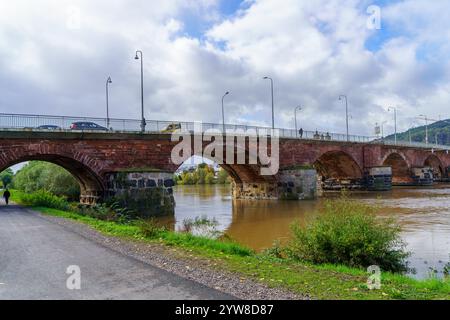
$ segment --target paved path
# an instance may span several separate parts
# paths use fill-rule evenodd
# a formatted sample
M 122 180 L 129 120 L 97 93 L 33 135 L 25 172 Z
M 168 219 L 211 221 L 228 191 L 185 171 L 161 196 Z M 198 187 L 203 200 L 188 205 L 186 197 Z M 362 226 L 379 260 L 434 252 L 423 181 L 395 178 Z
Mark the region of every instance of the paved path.
M 1 203 L 0 208 L 0 299 L 231 299 L 232 297 L 220 292 L 146 264 L 113 251 L 40 217 L 30 210 L 21 208 L 15 205 L 6 206 Z M 69 290 L 66 286 L 67 279 L 70 275 L 66 273 L 67 266 L 78 265 L 81 271 L 81 290 Z

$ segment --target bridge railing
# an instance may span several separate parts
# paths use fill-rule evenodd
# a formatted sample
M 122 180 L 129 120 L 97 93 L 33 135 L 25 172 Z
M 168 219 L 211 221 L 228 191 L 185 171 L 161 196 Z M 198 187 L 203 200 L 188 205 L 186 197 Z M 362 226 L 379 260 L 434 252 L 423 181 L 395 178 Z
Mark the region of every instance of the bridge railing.
M 0 113 L 0 129 L 7 130 L 46 131 L 39 126 L 51 125 L 59 127 L 55 130 L 66 131 L 71 131 L 70 127 L 73 122 L 92 122 L 109 129 L 109 132 L 140 132 L 141 120 L 131 119 L 124 119 L 110 118 L 108 127 L 106 118 L 67 116 L 35 115 L 28 114 L 16 114 Z M 302 139 L 311 140 L 348 142 L 359 143 L 367 143 L 397 146 L 449 150 L 450 146 L 447 145 L 429 144 L 418 142 L 384 140 L 376 137 L 353 135 L 349 135 L 336 133 L 313 131 L 303 131 L 300 135 L 300 132 L 293 129 L 277 128 L 281 138 Z M 146 120 L 146 133 L 160 133 L 166 131 L 169 125 L 174 124 L 179 124 L 182 130 L 193 132 L 195 131 L 199 123 L 182 121 L 170 121 Z M 267 127 L 233 124 L 225 124 L 225 131 L 230 132 L 235 132 L 239 130 L 246 133 L 251 132 L 258 134 L 270 132 L 271 128 Z M 201 123 L 201 130 L 215 129 L 219 130 L 223 130 L 223 124 L 211 123 Z

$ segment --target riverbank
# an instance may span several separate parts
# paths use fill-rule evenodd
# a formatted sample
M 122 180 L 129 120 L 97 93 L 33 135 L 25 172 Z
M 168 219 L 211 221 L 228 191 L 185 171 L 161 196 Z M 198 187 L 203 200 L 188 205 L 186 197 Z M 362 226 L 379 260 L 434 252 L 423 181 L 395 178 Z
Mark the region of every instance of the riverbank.
M 162 268 L 231 294 L 242 299 L 310 299 L 450 299 L 450 281 L 433 279 L 418 281 L 405 276 L 383 273 L 381 290 L 368 290 L 366 283 L 368 274 L 363 270 L 340 266 L 324 265 L 320 266 L 302 263 L 288 259 L 279 259 L 262 253 L 258 254 L 236 243 L 225 240 L 214 240 L 193 236 L 189 234 L 166 231 L 157 238 L 146 237 L 137 225 L 103 221 L 76 213 L 41 207 L 30 207 L 56 222 L 69 225 L 73 228 L 92 236 L 106 245 L 114 246 L 119 243 L 120 251 L 125 254 L 148 259 L 152 263 Z M 13 200 L 20 201 L 17 196 Z

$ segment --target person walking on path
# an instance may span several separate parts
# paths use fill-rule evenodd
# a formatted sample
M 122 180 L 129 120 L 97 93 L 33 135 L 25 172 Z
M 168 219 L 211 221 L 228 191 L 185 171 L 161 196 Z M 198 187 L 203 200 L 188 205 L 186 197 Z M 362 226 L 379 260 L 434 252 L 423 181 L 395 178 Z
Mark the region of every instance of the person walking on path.
M 9 190 L 7 189 L 6 189 L 3 194 L 4 200 L 5 198 L 6 205 L 10 204 L 9 203 L 9 199 L 11 195 Z

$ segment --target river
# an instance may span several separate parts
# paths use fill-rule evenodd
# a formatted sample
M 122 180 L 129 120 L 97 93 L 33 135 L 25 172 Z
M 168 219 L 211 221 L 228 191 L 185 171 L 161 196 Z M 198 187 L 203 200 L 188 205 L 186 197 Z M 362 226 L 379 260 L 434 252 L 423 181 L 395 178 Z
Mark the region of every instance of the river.
M 205 186 L 177 186 L 174 191 L 176 204 L 175 217 L 161 218 L 162 222 L 172 229 L 181 230 L 185 219 L 192 219 L 196 217 L 206 217 L 217 222 L 217 229 L 226 233 L 240 243 L 259 251 L 271 246 L 275 240 L 286 241 L 289 237 L 290 231 L 289 227 L 295 220 L 304 221 L 306 217 L 317 214 L 317 210 L 324 204 L 324 198 L 311 201 L 269 201 L 233 200 L 230 191 L 230 186 L 216 185 Z M 397 188 L 389 192 L 377 193 L 369 192 L 351 193 L 351 197 L 370 204 L 377 204 L 381 209 L 379 215 L 390 215 L 396 217 L 402 228 L 402 237 L 407 244 L 407 248 L 412 254 L 409 260 L 410 266 L 416 270 L 410 275 L 417 278 L 425 278 L 429 276 L 432 268 L 438 270 L 438 275 L 442 277 L 442 271 L 446 263 L 450 262 L 450 185 L 442 185 L 431 189 Z

